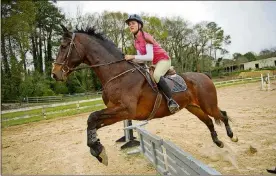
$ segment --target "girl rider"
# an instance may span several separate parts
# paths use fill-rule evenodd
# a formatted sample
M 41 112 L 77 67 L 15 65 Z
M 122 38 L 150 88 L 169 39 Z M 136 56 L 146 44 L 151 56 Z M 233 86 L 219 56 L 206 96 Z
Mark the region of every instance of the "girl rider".
M 150 61 L 156 66 L 153 76 L 158 86 L 164 93 L 168 99 L 168 107 L 171 113 L 174 113 L 179 110 L 179 105 L 172 99 L 172 95 L 171 90 L 167 84 L 164 77 L 165 73 L 168 71 L 171 66 L 171 60 L 167 53 L 154 39 L 151 35 L 147 33 L 142 30 L 143 26 L 143 22 L 140 16 L 136 14 L 134 14 L 129 16 L 127 20 L 125 22 L 128 24 L 130 31 L 134 36 L 134 45 L 137 51 L 137 55 L 125 55 L 125 60 L 134 60 L 139 62 Z

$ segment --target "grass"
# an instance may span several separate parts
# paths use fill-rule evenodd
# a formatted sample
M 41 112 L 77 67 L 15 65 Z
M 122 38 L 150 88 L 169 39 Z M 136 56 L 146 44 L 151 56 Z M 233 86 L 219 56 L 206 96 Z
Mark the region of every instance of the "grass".
M 10 126 L 18 125 L 33 122 L 61 117 L 74 115 L 82 113 L 91 112 L 101 109 L 105 108 L 105 104 L 104 106 L 102 99 L 97 101 L 80 103 L 80 108 L 82 109 L 77 109 L 76 104 L 66 105 L 57 107 L 53 107 L 45 108 L 46 117 L 45 119 L 42 113 L 42 108 L 33 110 L 24 111 L 18 112 L 14 112 L 1 115 L 2 123 L 2 128 L 4 128 Z M 28 118 L 22 118 L 11 120 L 12 118 L 26 116 L 26 115 L 31 116 L 33 117 Z M 70 110 L 68 111 L 63 111 L 65 110 Z M 98 106 L 95 105 L 100 105 Z M 4 120 L 9 120 L 7 121 Z

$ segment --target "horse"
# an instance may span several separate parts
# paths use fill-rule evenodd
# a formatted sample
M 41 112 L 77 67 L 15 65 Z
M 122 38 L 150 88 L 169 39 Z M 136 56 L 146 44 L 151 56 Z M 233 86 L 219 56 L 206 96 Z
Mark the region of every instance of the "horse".
M 108 165 L 108 159 L 105 148 L 97 137 L 97 130 L 101 128 L 123 120 L 136 120 L 140 121 L 147 120 L 155 106 L 155 101 L 159 93 L 152 88 L 144 75 L 137 68 L 133 62 L 125 60 L 122 52 L 114 43 L 101 33 L 97 32 L 95 27 L 89 27 L 85 29 L 77 29 L 73 32 L 69 31 L 62 24 L 63 33 L 62 40 L 55 60 L 52 64 L 52 68 L 51 77 L 57 81 L 66 81 L 71 72 L 80 69 L 80 64 L 83 63 L 87 65 L 85 68 L 93 69 L 100 81 L 103 87 L 102 98 L 106 108 L 98 111 L 93 112 L 88 116 L 87 125 L 87 145 L 90 149 L 91 155 L 97 158 L 99 162 Z M 217 92 L 212 80 L 206 74 L 195 72 L 187 72 L 180 75 L 185 81 L 187 86 L 187 90 L 181 92 L 173 93 L 173 98 L 179 105 L 181 109 L 185 108 L 191 113 L 198 117 L 208 127 L 213 141 L 218 147 L 223 148 L 224 146 L 223 142 L 219 140 L 211 118 L 212 116 L 217 124 L 224 123 L 228 137 L 234 142 L 238 142 L 238 138 L 234 134 L 228 122 L 229 118 L 226 112 L 222 110 L 218 107 Z M 159 105 L 156 109 L 154 115 L 151 119 L 162 118 L 172 114 L 169 110 L 163 93 Z

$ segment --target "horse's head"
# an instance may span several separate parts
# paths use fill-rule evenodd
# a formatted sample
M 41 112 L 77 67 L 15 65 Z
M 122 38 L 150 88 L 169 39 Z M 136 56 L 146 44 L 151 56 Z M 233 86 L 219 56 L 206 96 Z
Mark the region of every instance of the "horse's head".
M 69 75 L 74 69 L 76 67 L 82 63 L 83 62 L 84 62 L 85 55 L 84 50 L 85 52 L 84 46 L 78 41 L 80 40 L 78 36 L 74 33 L 68 31 L 65 26 L 61 25 L 61 26 L 63 30 L 63 36 L 61 44 L 59 48 L 58 54 L 56 58 L 56 60 L 53 64 L 52 71 L 52 78 L 53 78 L 57 81 L 65 81 Z

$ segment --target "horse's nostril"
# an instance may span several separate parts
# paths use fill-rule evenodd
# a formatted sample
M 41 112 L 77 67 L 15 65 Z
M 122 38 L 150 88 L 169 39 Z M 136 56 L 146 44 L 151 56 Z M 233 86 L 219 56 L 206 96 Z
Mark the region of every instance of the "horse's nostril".
M 55 74 L 53 73 L 52 72 L 51 76 L 54 80 L 55 79 L 57 78 Z

